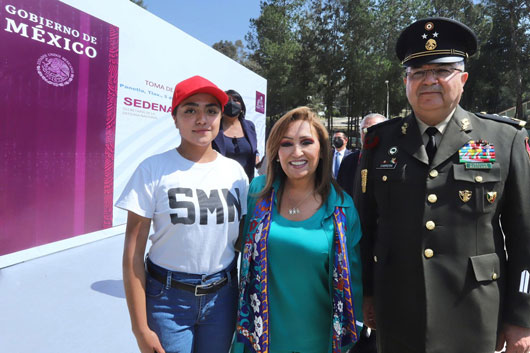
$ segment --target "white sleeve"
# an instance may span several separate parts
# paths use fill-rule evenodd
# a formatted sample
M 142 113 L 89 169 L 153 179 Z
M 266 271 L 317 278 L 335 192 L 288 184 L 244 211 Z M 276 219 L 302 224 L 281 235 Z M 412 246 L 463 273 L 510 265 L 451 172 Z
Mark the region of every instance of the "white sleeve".
M 156 180 L 153 180 L 152 174 L 149 167 L 147 169 L 143 161 L 135 171 L 115 205 L 116 207 L 133 212 L 141 216 L 148 218 L 153 218 L 156 204 L 154 191 L 154 187 Z
M 249 187 L 249 183 L 248 178 L 246 174 L 243 169 L 244 168 L 241 168 L 242 174 L 240 182 L 240 186 L 241 196 L 240 194 L 241 202 L 241 210 L 242 216 L 246 215 L 247 213 L 247 198 Z

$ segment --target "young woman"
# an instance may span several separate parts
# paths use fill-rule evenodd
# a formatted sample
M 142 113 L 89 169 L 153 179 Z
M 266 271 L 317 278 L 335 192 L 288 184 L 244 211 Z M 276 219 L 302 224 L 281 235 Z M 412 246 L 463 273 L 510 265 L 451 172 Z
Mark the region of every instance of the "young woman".
M 124 286 L 133 330 L 142 353 L 192 353 L 228 352 L 233 334 L 237 304 L 237 283 L 235 243 L 238 237 L 241 218 L 246 212 L 246 200 L 248 181 L 245 172 L 238 163 L 221 155 L 212 149 L 211 142 L 218 133 L 222 110 L 228 99 L 225 93 L 209 81 L 199 76 L 194 76 L 176 85 L 172 103 L 172 115 L 182 141 L 177 148 L 148 158 L 139 165 L 115 206 L 128 210 L 128 214 L 123 261 Z M 144 263 L 144 253 L 151 223 L 155 232 L 150 237 L 152 245 Z
M 357 337 L 356 317 L 362 318 L 362 293 L 359 242 L 361 235 L 359 219 L 351 197 L 341 191 L 331 177 L 330 145 L 328 133 L 314 112 L 306 107 L 300 107 L 289 112 L 276 122 L 269 136 L 266 153 L 270 157 L 266 175 L 255 178 L 250 186 L 248 203 L 250 215 L 245 223 L 245 233 L 241 271 L 241 284 L 237 324 L 237 340 L 245 344 L 244 352 L 264 352 L 337 353 L 347 349 Z M 244 351 L 240 344 L 234 344 L 233 352 Z
M 219 133 L 213 142 L 213 148 L 225 156 L 238 161 L 242 166 L 247 174 L 250 182 L 253 179 L 256 165 L 259 161 L 259 154 L 257 148 L 257 139 L 255 127 L 252 121 L 245 119 L 246 107 L 244 102 L 240 94 L 234 90 L 229 90 L 225 92 L 229 98 L 229 102 L 225 105 Z

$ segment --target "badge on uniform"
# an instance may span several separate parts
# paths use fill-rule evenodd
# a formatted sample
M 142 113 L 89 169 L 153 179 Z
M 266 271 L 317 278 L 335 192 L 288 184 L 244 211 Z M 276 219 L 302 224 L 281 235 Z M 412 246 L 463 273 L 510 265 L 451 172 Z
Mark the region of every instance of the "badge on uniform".
M 461 200 L 465 203 L 466 203 L 470 200 L 472 195 L 472 191 L 468 190 L 462 190 L 458 192 Z
M 468 119 L 466 118 L 461 121 L 461 129 L 462 131 L 466 131 L 469 130 L 470 123 Z
M 408 124 L 409 123 L 403 123 L 403 125 L 401 127 L 401 131 L 403 135 L 406 135 L 407 134 Z
M 484 140 L 480 140 L 476 142 L 471 140 L 462 147 L 459 151 L 459 159 L 460 163 L 464 163 L 466 169 L 491 169 L 493 164 L 495 161 L 495 149 L 493 144 L 491 144 Z
M 368 170 L 366 169 L 362 169 L 361 172 L 361 183 L 362 193 L 366 193 L 367 185 L 367 178 Z
M 393 158 L 389 161 L 385 160 L 380 163 L 376 168 L 377 169 L 382 169 L 386 170 L 391 169 L 395 169 L 397 165 L 397 161 L 396 158 Z
M 493 204 L 496 199 L 497 195 L 497 192 L 493 191 L 491 192 L 487 192 L 486 197 L 487 201 L 491 204 Z

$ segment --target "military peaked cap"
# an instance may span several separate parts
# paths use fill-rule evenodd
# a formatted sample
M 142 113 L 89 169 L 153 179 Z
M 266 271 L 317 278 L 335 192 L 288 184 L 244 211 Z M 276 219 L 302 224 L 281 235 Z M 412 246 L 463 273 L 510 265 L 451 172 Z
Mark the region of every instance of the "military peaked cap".
M 476 52 L 478 43 L 477 38 L 473 31 L 465 25 L 455 20 L 441 17 L 433 17 L 418 20 L 403 30 L 398 39 L 396 45 L 396 54 L 404 66 L 419 66 L 430 63 L 452 63 L 461 61 L 468 58 Z

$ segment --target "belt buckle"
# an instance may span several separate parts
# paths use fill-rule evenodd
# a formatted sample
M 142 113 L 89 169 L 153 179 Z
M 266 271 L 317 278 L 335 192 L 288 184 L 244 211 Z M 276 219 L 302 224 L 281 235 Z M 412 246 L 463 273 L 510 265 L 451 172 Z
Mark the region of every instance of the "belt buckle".
M 207 288 L 207 287 L 211 287 L 211 284 L 206 284 L 204 285 L 199 285 L 195 286 L 195 290 L 194 292 L 195 296 L 203 296 L 207 294 L 208 293 L 204 293 L 202 294 L 198 293 L 198 289 Z
M 212 288 L 218 286 L 223 283 L 227 281 L 227 277 L 223 278 L 222 279 L 212 283 L 201 285 L 199 285 L 195 286 L 195 293 L 194 291 L 195 296 L 203 296 L 209 293 L 199 294 L 197 291 L 202 288 Z

